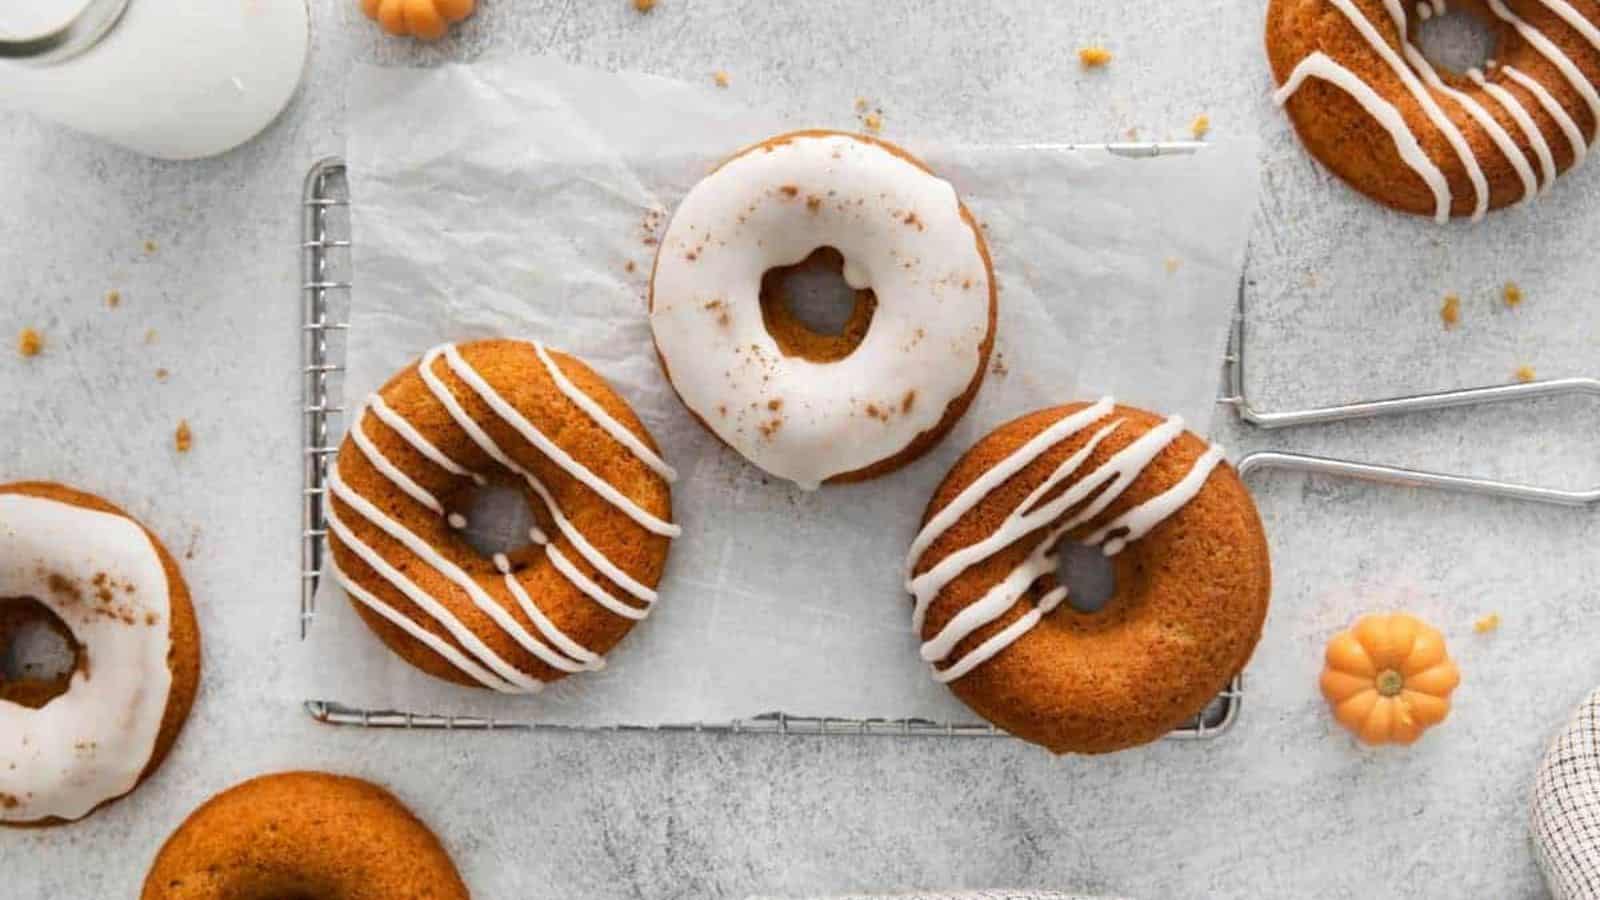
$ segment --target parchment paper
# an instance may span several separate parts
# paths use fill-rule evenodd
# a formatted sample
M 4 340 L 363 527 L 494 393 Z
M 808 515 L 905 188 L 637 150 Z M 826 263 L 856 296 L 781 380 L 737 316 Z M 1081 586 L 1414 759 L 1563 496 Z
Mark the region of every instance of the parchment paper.
M 971 411 L 939 448 L 908 469 L 871 483 L 806 493 L 764 476 L 711 438 L 682 408 L 656 365 L 644 306 L 655 234 L 687 188 L 732 150 L 789 128 L 807 127 L 741 109 L 707 88 L 638 75 L 602 73 L 541 59 L 501 59 L 431 70 L 356 69 L 349 93 L 355 280 L 346 400 L 352 405 L 434 343 L 493 335 L 532 336 L 585 357 L 631 401 L 680 473 L 673 504 L 682 527 L 654 613 L 611 653 L 607 670 L 571 678 L 535 697 L 506 698 L 436 682 L 399 661 L 368 633 L 336 586 L 325 583 L 307 649 L 315 657 L 307 696 L 361 705 L 590 724 L 719 721 L 779 710 L 792 714 L 973 719 L 919 662 L 899 568 L 928 496 L 959 453 L 994 426 L 1029 409 L 1109 392 L 1128 402 L 1181 414 L 1202 434 L 1208 426 L 1258 184 L 1254 145 L 1213 145 L 1194 155 L 1141 159 L 1056 147 L 907 147 L 952 181 L 987 229 L 1002 292 L 993 369 Z

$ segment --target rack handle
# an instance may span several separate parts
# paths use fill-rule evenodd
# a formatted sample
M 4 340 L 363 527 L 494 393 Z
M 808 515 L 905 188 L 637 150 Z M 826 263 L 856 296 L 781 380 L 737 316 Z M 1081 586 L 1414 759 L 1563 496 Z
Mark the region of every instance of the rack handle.
M 1273 469 L 1343 477 L 1372 482 L 1407 487 L 1423 487 L 1458 493 L 1514 499 L 1568 507 L 1586 507 L 1600 502 L 1600 486 L 1585 490 L 1570 490 L 1544 487 L 1473 477 L 1278 451 L 1260 451 L 1246 454 L 1234 465 L 1241 478 L 1256 470 Z

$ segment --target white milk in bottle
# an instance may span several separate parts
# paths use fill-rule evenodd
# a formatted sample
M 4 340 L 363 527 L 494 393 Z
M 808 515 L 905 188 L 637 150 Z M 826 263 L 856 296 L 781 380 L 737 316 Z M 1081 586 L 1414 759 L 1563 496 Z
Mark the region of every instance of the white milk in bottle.
M 0 105 L 25 110 L 151 156 L 185 160 L 222 153 L 250 139 L 264 129 L 291 100 L 300 81 L 309 44 L 309 18 L 305 0 L 0 0 Z

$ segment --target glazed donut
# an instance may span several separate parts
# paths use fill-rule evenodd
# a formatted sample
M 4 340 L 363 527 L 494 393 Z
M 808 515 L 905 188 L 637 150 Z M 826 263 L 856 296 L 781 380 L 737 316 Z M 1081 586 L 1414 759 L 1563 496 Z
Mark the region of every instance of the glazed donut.
M 687 408 L 715 435 L 761 469 L 811 490 L 826 481 L 858 481 L 887 473 L 925 453 L 956 423 L 980 387 L 993 341 L 997 303 L 986 241 L 952 187 L 900 148 L 866 136 L 808 130 L 776 137 L 736 154 L 693 188 L 677 208 L 660 243 L 651 280 L 651 327 L 664 371 Z M 808 262 L 836 266 L 857 297 L 843 336 L 819 335 L 793 317 L 772 274 Z
M 456 683 L 511 693 L 538 691 L 544 683 L 603 666 L 604 656 L 651 608 L 677 526 L 671 522 L 670 482 L 675 476 L 634 412 L 597 373 L 574 357 L 521 340 L 499 339 L 436 347 L 393 378 L 361 406 L 329 472 L 327 517 L 334 572 L 367 625 L 396 653 L 425 672 Z M 528 546 L 484 559 L 459 533 L 466 520 L 454 507 L 491 479 L 522 491 L 536 519 Z
M 345 900 L 464 900 L 470 896 L 451 859 L 435 835 L 398 800 L 382 788 L 363 780 L 314 772 L 291 772 L 254 778 L 224 791 L 198 807 L 161 847 L 142 887 L 141 900 L 230 900 L 234 898 L 324 897 Z
M 1453 0 L 1455 5 L 1490 25 L 1499 39 L 1486 69 L 1456 73 L 1433 66 L 1413 42 L 1419 21 L 1445 11 L 1443 0 L 1270 0 L 1265 41 L 1282 103 L 1310 153 L 1358 190 L 1396 210 L 1432 215 L 1441 223 L 1453 215 L 1479 219 L 1488 209 L 1497 209 L 1548 190 L 1557 175 L 1581 163 L 1600 126 L 1600 3 L 1595 0 Z
M 96 496 L 57 484 L 33 482 L 0 485 L 0 648 L 28 621 L 41 621 L 64 639 L 77 657 L 73 670 L 62 679 L 0 679 L 0 825 L 56 825 L 80 819 L 99 807 L 126 794 L 152 775 L 172 748 L 192 706 L 200 677 L 199 636 L 188 589 L 173 557 L 155 536 L 117 507 Z
M 1200 712 L 1246 663 L 1261 632 L 1271 590 L 1268 550 L 1254 503 L 1219 448 L 1184 430 L 1181 417 L 1163 418 L 1105 399 L 1033 412 L 1002 426 L 969 449 L 936 491 L 907 557 L 908 587 L 914 598 L 913 626 L 933 674 L 972 709 L 1004 730 L 1056 752 L 1098 753 L 1152 741 Z M 1064 540 L 1095 546 L 1114 558 L 1115 591 L 1100 611 L 1084 612 L 1065 604 L 1067 588 L 1056 581 L 1057 553 Z

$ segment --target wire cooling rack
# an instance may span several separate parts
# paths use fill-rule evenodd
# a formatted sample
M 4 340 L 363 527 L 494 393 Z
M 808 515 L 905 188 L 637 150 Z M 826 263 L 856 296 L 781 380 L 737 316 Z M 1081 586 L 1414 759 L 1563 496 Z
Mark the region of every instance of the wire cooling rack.
M 330 157 L 313 164 L 305 180 L 301 203 L 302 418 L 303 475 L 298 617 L 301 639 L 305 639 L 316 618 L 316 593 L 325 569 L 327 524 L 324 515 L 327 470 L 338 449 L 336 441 L 343 430 L 343 377 L 352 271 L 349 191 L 342 159 Z M 303 707 L 310 717 L 325 724 L 374 728 L 483 731 L 494 730 L 577 732 L 669 732 L 841 736 L 905 736 L 963 738 L 1011 738 L 987 722 L 937 722 L 919 718 L 856 718 L 795 716 L 777 712 L 726 721 L 652 725 L 578 726 L 545 722 L 356 708 L 331 700 L 307 700 Z M 1168 740 L 1206 740 L 1225 734 L 1239 717 L 1243 695 L 1243 676 L 1237 676 L 1198 716 L 1167 735 Z M 1112 144 L 1107 149 L 1127 155 L 1144 156 L 1193 152 L 1196 144 Z

